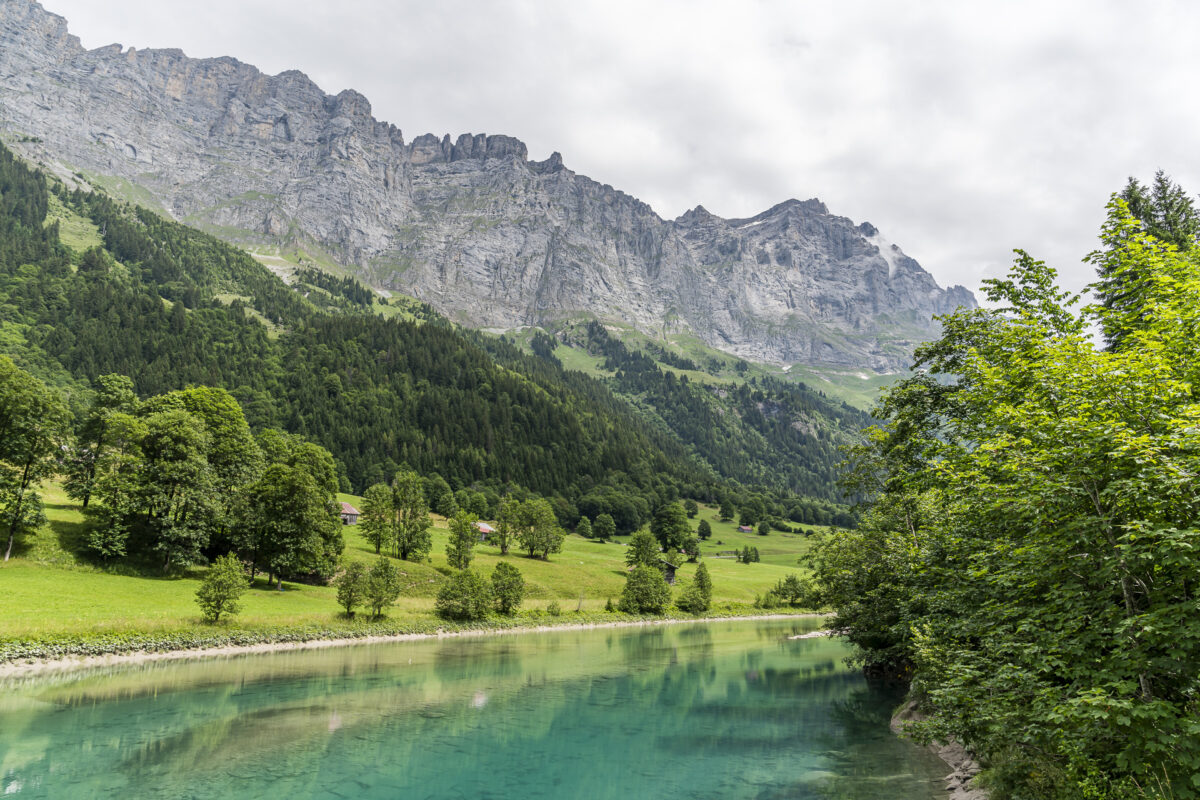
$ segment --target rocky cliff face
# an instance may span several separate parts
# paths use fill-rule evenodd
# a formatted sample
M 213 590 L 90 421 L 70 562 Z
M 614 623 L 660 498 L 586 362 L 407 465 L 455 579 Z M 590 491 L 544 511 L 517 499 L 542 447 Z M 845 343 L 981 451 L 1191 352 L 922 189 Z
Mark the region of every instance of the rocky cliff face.
M 176 217 L 239 243 L 276 244 L 317 243 L 373 285 L 415 295 L 453 318 L 478 327 L 508 328 L 588 315 L 629 323 L 647 332 L 690 331 L 714 347 L 751 359 L 887 369 L 903 366 L 914 344 L 935 334 L 929 317 L 975 301 L 961 286 L 945 290 L 873 227 L 831 214 L 819 200 L 787 201 L 751 219 L 724 220 L 699 207 L 674 220 L 662 220 L 646 203 L 566 169 L 558 153 L 541 162 L 529 161 L 524 143 L 504 135 L 420 136 L 406 143 L 399 129 L 373 118 L 368 100 L 352 90 L 329 97 L 299 71 L 270 76 L 232 58 L 194 60 L 177 50 L 84 49 L 63 20 L 31 0 L 0 0 L 0 124 L 26 156 L 63 171 L 81 171 L 102 184 L 119 185 Z

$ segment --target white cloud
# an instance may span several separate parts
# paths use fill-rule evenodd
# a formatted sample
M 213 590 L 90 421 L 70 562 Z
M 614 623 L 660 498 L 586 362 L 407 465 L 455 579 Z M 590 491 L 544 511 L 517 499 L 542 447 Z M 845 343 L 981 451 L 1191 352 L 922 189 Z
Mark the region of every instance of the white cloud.
M 347 0 L 337 4 L 276 0 L 215 0 L 185 4 L 146 0 L 46 0 L 51 11 L 65 15 L 88 47 L 116 41 L 140 47 L 180 47 L 193 56 L 233 55 L 272 73 L 297 67 L 331 93 L 353 86 L 371 99 L 376 116 L 400 126 L 408 138 L 427 131 L 507 133 L 525 140 L 534 159 L 560 150 L 569 167 L 635 195 L 669 218 L 699 204 L 726 217 L 748 217 L 788 197 L 821 197 L 835 213 L 871 221 L 944 283 L 977 284 L 1003 272 L 1018 246 L 1055 265 L 1076 290 L 1091 277 L 1078 259 L 1093 247 L 1107 197 L 1130 175 L 1148 177 L 1160 166 L 1191 190 L 1200 190 L 1200 170 L 1193 162 L 1190 132 L 1200 129 L 1200 109 L 1190 99 L 1200 62 L 1190 34 L 1200 28 L 1200 6 L 1178 2 L 962 2 L 753 2 L 593 0 L 443 0 L 437 3 Z

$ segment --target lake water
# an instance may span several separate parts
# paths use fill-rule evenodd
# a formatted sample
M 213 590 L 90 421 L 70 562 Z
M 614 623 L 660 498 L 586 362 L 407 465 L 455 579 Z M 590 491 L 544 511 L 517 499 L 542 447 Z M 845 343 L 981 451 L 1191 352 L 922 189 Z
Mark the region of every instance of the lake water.
M 87 798 L 572 798 L 731 799 L 923 800 L 946 797 L 938 779 L 950 770 L 929 753 L 888 733 L 887 716 L 900 699 L 894 692 L 873 688 L 842 663 L 845 647 L 834 639 L 788 639 L 816 626 L 813 620 L 771 620 L 604 629 L 418 641 L 182 662 L 135 665 L 59 677 L 0 683 L 0 790 L 6 797 Z

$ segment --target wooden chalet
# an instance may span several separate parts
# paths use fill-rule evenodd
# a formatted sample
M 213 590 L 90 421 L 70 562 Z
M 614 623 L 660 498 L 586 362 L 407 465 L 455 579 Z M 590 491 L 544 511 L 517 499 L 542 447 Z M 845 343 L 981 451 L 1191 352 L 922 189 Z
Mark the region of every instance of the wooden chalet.
M 349 503 L 345 502 L 340 502 L 340 518 L 343 525 L 356 525 L 361 512 Z

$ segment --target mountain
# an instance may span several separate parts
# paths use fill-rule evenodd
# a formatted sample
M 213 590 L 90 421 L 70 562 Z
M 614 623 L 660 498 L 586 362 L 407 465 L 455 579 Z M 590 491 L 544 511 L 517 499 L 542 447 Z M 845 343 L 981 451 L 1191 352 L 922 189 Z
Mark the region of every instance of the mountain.
M 98 377 L 114 373 L 128 375 L 142 398 L 196 385 L 228 389 L 255 431 L 276 427 L 321 444 L 336 457 L 343 488 L 361 491 L 407 465 L 429 478 L 440 475 L 452 488 L 539 494 L 551 498 L 561 523 L 572 527 L 580 514 L 610 513 L 624 532 L 643 524 L 660 504 L 680 496 L 760 505 L 764 489 L 773 498 L 762 508 L 772 517 L 819 524 L 851 522 L 834 483 L 839 446 L 855 439 L 869 417 L 798 384 L 694 382 L 627 348 L 594 321 L 578 344 L 605 360 L 616 374 L 606 379 L 563 367 L 551 351 L 556 340 L 539 330 L 533 355 L 507 339 L 458 327 L 421 303 L 398 297 L 384 301 L 352 279 L 299 271 L 290 286 L 238 248 L 144 208 L 67 186 L 32 169 L 0 144 L 0 353 L 60 392 L 78 418 L 84 417 Z
M 525 144 L 505 135 L 418 136 L 407 142 L 397 127 L 374 119 L 368 99 L 350 89 L 330 97 L 299 71 L 270 76 L 233 58 L 191 59 L 178 50 L 84 49 L 63 20 L 31 0 L 0 0 L 0 125 L 19 152 L 71 181 L 73 174 L 235 243 L 326 255 L 374 286 L 417 296 L 450 318 L 475 327 L 508 329 L 590 317 L 629 324 L 651 334 L 690 332 L 710 346 L 753 360 L 872 368 L 884 371 L 904 368 L 914 345 L 937 333 L 929 317 L 975 301 L 963 287 L 941 290 L 929 274 L 872 226 L 832 214 L 820 200 L 788 201 L 749 219 L 724 220 L 698 207 L 674 220 L 662 219 L 644 202 L 569 170 L 557 152 L 544 161 L 530 161 Z

